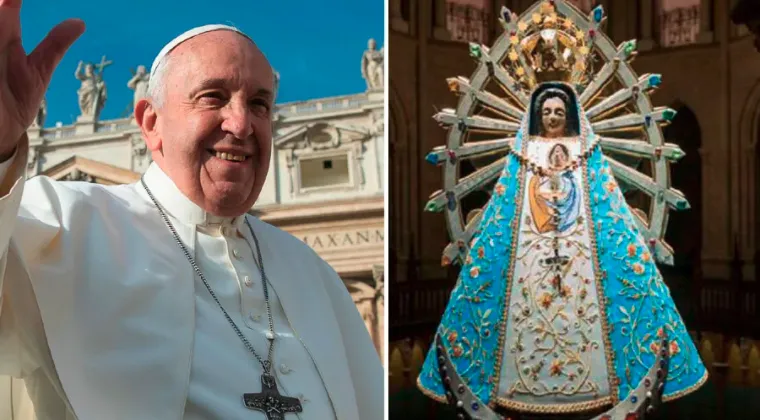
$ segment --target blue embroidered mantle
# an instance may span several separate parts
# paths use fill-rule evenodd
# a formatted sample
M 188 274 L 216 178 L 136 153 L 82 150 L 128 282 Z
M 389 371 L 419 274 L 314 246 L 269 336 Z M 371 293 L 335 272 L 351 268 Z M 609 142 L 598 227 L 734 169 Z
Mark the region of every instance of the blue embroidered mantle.
M 662 337 L 666 336 L 670 341 L 669 373 L 664 392 L 664 400 L 676 398 L 694 390 L 705 382 L 707 374 L 645 241 L 601 151 L 598 147 L 585 163 L 584 171 L 589 213 L 592 222 L 593 257 L 604 310 L 600 319 L 605 335 L 605 350 L 610 377 L 610 402 L 614 403 L 627 397 L 645 375 L 653 362 Z M 508 313 L 517 224 L 521 218 L 525 168 L 510 154 L 477 231 L 437 332 L 443 339 L 459 374 L 479 399 L 492 407 L 505 400 L 506 396 L 498 395 L 500 365 L 504 350 L 504 334 L 509 325 Z M 444 389 L 437 371 L 434 348 L 430 350 L 418 380 L 419 389 L 435 399 L 444 401 Z M 521 130 L 516 137 L 515 150 L 523 150 L 525 139 Z M 588 134 L 587 144 L 594 134 Z

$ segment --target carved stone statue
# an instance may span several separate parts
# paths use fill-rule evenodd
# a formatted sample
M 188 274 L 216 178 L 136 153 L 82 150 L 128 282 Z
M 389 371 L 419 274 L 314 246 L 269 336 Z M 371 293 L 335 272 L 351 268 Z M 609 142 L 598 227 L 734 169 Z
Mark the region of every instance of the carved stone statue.
M 139 102 L 142 99 L 147 96 L 147 92 L 149 83 L 150 76 L 146 69 L 145 65 L 139 65 L 134 73 L 132 78 L 127 85 L 130 89 L 134 90 L 133 106 Z
M 81 60 L 75 73 L 75 77 L 82 82 L 78 93 L 81 116 L 90 119 L 97 119 L 105 104 L 107 97 L 107 90 L 103 75 L 104 68 L 113 62 L 106 62 L 104 56 L 100 64 L 96 65 L 90 63 L 84 64 Z
M 384 52 L 382 47 L 379 51 L 376 48 L 376 42 L 373 38 L 368 41 L 368 48 L 364 53 L 362 59 L 362 77 L 366 80 L 368 90 L 375 89 L 382 89 L 384 85 Z
M 381 330 L 379 330 L 379 313 L 377 304 L 378 292 L 374 287 L 360 280 L 349 279 L 345 281 L 348 290 L 364 322 L 379 354 L 382 344 Z

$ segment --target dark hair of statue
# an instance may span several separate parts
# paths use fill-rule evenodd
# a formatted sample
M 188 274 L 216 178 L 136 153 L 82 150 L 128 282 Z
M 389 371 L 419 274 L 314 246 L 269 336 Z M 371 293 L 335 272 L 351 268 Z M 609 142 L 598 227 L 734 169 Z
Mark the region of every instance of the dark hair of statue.
M 542 109 L 545 101 L 552 98 L 558 98 L 562 100 L 565 105 L 566 119 L 565 136 L 576 136 L 580 134 L 579 115 L 576 100 L 570 100 L 575 98 L 574 92 L 566 85 L 559 83 L 545 83 L 538 87 L 532 96 L 531 109 L 531 115 L 529 129 L 529 135 L 538 136 L 544 135 L 542 128 Z

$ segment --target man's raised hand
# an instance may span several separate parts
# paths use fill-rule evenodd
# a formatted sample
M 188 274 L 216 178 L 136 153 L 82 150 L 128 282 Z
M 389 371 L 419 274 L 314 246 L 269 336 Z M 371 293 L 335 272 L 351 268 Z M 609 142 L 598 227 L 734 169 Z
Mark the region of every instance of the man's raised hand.
M 19 140 L 36 115 L 55 68 L 71 45 L 84 32 L 84 24 L 81 20 L 70 19 L 58 24 L 28 56 L 21 44 L 20 10 L 23 0 L 0 0 L 0 162 L 7 160 L 13 154 Z

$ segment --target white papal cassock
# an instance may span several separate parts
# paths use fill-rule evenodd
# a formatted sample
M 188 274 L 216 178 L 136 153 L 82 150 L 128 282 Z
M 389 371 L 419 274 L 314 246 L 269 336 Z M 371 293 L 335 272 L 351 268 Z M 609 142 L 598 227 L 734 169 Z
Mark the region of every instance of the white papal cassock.
M 2 280 L 2 305 L 0 309 L 0 373 L 24 378 L 39 419 L 121 420 L 150 419 L 265 419 L 264 413 L 244 408 L 242 394 L 261 392 L 261 366 L 245 348 L 183 254 L 140 183 L 109 187 L 85 183 L 57 182 L 43 176 L 24 181 L 29 141 L 25 137 L 13 159 L 0 164 L 0 272 Z M 334 271 L 300 240 L 247 214 L 261 246 L 276 333 L 274 371 L 281 393 L 302 399 L 303 413 L 286 415 L 286 419 L 383 419 L 383 369 L 365 326 L 343 284 Z M 265 358 L 268 324 L 261 277 L 255 261 L 256 247 L 243 218 L 219 219 L 207 214 L 183 195 L 154 163 L 145 175 L 146 183 L 166 212 L 228 313 L 257 351 Z

